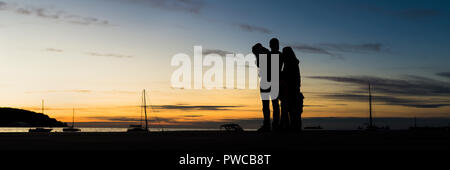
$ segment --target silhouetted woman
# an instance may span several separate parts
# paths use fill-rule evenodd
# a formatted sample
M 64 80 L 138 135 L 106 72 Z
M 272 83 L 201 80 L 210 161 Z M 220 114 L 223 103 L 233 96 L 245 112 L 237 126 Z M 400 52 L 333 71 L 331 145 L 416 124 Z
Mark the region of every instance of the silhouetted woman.
M 301 131 L 301 115 L 303 111 L 303 101 L 304 97 L 300 90 L 301 82 L 301 78 L 299 65 L 299 61 L 296 56 L 292 48 L 290 47 L 285 47 L 282 51 L 283 61 L 284 59 L 284 65 L 282 73 L 283 78 L 286 84 L 285 88 L 287 88 L 282 96 L 285 101 L 286 99 L 289 115 L 290 127 L 292 130 L 296 130 Z

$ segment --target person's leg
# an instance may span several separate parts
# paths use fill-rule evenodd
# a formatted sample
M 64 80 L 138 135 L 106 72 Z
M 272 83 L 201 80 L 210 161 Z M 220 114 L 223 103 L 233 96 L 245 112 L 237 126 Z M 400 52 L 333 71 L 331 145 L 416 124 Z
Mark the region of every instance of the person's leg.
M 299 119 L 298 126 L 297 130 L 301 132 L 302 130 L 302 117 L 301 119 L 302 112 L 302 108 L 299 115 Z
M 263 110 L 262 108 L 264 118 L 263 123 L 263 124 L 258 130 L 258 132 L 269 132 L 271 130 L 270 119 L 270 101 L 268 100 L 262 100 L 262 102 Z
M 300 107 L 298 106 L 293 106 L 295 107 L 291 109 L 289 114 L 291 123 L 289 128 L 293 130 L 297 130 L 298 129 L 300 125 L 299 124 L 299 111 L 298 111 L 299 109 L 294 108 L 296 107 Z
M 287 130 L 289 127 L 290 122 L 289 121 L 289 101 L 290 103 L 289 96 L 288 85 L 286 81 L 282 80 L 281 82 L 280 80 L 280 96 L 279 96 L 281 108 L 281 115 L 280 122 L 279 126 L 280 130 Z
M 299 94 L 293 94 L 290 96 L 290 100 L 291 102 L 289 103 L 290 111 L 289 113 L 290 117 L 291 124 L 290 128 L 293 130 L 297 130 L 300 129 L 301 125 L 301 119 L 300 121 L 301 111 L 302 105 L 300 101 L 300 97 Z
M 297 127 L 298 122 L 297 119 L 297 113 L 298 115 L 297 109 L 298 105 L 297 107 L 295 96 L 293 96 L 292 93 L 289 97 L 289 104 L 288 102 L 289 108 L 289 115 L 290 123 L 291 123 L 289 127 L 289 129 L 296 129 Z
M 273 114 L 273 118 L 272 127 L 275 129 L 279 128 L 280 116 L 280 110 L 279 99 L 274 99 L 276 100 L 272 100 Z
M 262 100 L 263 112 L 264 119 L 263 126 L 267 126 L 270 127 L 270 101 L 268 100 Z
M 284 130 L 289 128 L 289 113 L 289 100 L 286 98 L 284 98 L 280 100 L 281 110 L 281 115 L 280 122 L 279 126 L 281 130 Z
M 302 130 L 302 120 L 301 116 L 303 111 L 303 98 L 304 98 L 302 93 L 300 91 L 296 96 L 295 98 L 296 102 L 296 106 L 294 112 L 296 113 L 294 118 L 296 122 L 295 125 L 294 129 L 300 131 Z
M 299 126 L 298 130 L 301 131 L 302 129 L 302 117 L 301 117 L 303 112 L 304 102 L 304 97 L 302 93 L 300 91 L 300 95 L 299 102 L 300 100 L 299 104 L 300 103 L 299 109 L 298 122 L 299 120 L 298 126 Z

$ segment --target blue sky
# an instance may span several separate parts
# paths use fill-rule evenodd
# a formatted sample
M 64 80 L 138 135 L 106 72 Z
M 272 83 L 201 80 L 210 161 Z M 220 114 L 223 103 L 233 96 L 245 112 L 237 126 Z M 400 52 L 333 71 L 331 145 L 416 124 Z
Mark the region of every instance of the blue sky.
M 87 109 L 82 115 L 85 121 L 91 121 L 90 117 L 118 116 L 135 111 L 118 110 L 113 107 L 136 104 L 141 88 L 150 88 L 156 105 L 196 105 L 239 106 L 227 113 L 207 109 L 200 119 L 215 120 L 229 118 L 260 118 L 258 92 L 249 90 L 240 94 L 243 101 L 234 99 L 237 92 L 223 91 L 177 91 L 170 88 L 169 79 L 174 68 L 170 66 L 171 57 L 178 52 L 192 55 L 193 45 L 201 45 L 206 49 L 248 54 L 252 45 L 259 42 L 266 46 L 271 37 L 279 38 L 282 46 L 292 46 L 300 60 L 303 79 L 302 90 L 307 96 L 306 104 L 311 106 L 306 109 L 304 116 L 313 117 L 339 116 L 344 117 L 365 117 L 367 103 L 363 98 L 364 80 L 374 81 L 374 89 L 379 98 L 375 99 L 380 116 L 410 117 L 414 115 L 447 117 L 450 103 L 450 70 L 447 65 L 450 61 L 450 2 L 445 0 L 420 1 L 346 0 L 295 0 L 291 1 L 245 0 L 167 0 L 42 0 L 38 1 L 22 0 L 0 0 L 0 57 L 2 61 L 0 68 L 3 79 L 0 83 L 1 91 L 4 95 L 0 100 L 4 106 L 37 109 L 41 99 L 45 98 L 55 108 L 53 116 L 69 120 L 73 103 Z M 197 94 L 213 97 L 218 100 L 206 100 Z M 172 118 L 182 115 L 182 109 L 178 114 L 170 110 Z M 220 113 L 212 115 L 205 113 L 212 111 Z

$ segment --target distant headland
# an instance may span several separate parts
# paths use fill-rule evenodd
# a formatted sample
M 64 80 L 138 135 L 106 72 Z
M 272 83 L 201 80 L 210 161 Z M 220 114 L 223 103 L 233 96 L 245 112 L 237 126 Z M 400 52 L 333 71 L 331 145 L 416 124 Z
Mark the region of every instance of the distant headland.
M 26 110 L 14 108 L 4 108 L 0 107 L 0 127 L 63 127 L 67 126 L 67 124 L 50 117 L 49 116 L 44 114 Z

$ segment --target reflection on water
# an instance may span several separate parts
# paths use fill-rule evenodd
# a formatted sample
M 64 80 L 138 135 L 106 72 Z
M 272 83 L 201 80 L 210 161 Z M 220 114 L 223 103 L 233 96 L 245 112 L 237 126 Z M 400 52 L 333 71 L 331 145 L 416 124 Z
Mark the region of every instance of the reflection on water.
M 126 132 L 128 128 L 78 128 L 83 132 Z M 165 129 L 157 128 L 150 128 L 150 131 L 157 131 L 155 132 L 162 131 L 215 131 L 220 129 L 201 129 L 181 128 L 163 128 Z M 28 132 L 28 130 L 36 127 L 1 127 L 0 129 L 0 133 L 4 133 L 23 132 Z M 63 128 L 51 128 L 54 129 L 50 132 L 63 132 Z M 256 129 L 254 129 L 245 129 L 248 131 L 252 131 Z

